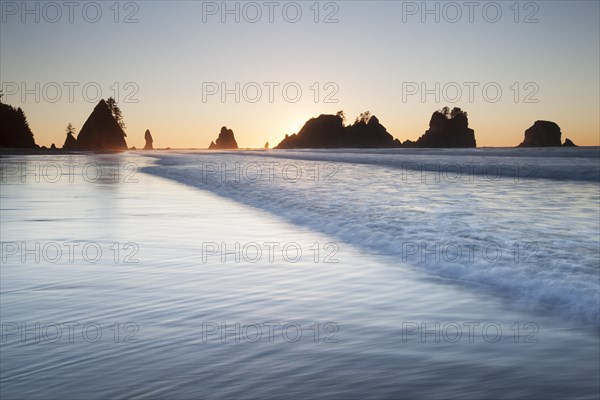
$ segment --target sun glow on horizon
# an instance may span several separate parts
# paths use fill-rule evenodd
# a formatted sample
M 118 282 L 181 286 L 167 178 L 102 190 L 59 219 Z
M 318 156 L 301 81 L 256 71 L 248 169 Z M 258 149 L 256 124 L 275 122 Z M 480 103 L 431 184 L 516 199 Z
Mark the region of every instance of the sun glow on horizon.
M 19 15 L 8 15 L 0 27 L 0 63 L 4 103 L 23 108 L 37 144 L 63 146 L 67 124 L 71 122 L 79 132 L 99 98 L 116 97 L 125 121 L 128 146 L 143 147 L 145 129 L 151 130 L 157 147 L 205 148 L 216 139 L 222 126 L 232 129 L 240 147 L 262 148 L 267 140 L 273 148 L 287 135 L 297 134 L 309 119 L 343 110 L 350 125 L 360 113 L 369 110 L 395 139 L 416 141 L 428 128 L 432 113 L 445 106 L 461 108 L 469 113 L 469 128 L 474 129 L 478 146 L 517 146 L 536 120 L 552 120 L 560 126 L 563 136 L 582 146 L 600 146 L 599 95 L 599 2 L 543 2 L 537 23 L 515 23 L 512 5 L 501 3 L 505 12 L 496 24 L 483 19 L 471 24 L 465 15 L 458 23 L 435 22 L 431 15 L 425 24 L 417 14 L 402 22 L 402 2 L 340 2 L 337 23 L 315 24 L 312 3 L 303 4 L 305 17 L 297 23 L 260 21 L 235 23 L 231 14 L 225 24 L 216 14 L 206 23 L 199 23 L 203 2 L 140 2 L 137 23 L 115 24 L 110 3 L 98 24 L 81 18 L 70 24 L 65 13 L 60 21 L 34 23 L 32 14 L 24 24 Z M 452 46 L 438 46 L 443 37 L 452 38 Z M 93 42 L 95 46 L 82 57 L 74 57 Z M 349 52 L 342 50 L 349 45 L 361 51 Z M 170 26 L 178 29 L 158 30 L 156 26 Z M 204 87 L 214 90 L 207 95 Z
M 284 136 L 287 135 L 298 134 L 306 122 L 306 121 L 311 118 L 307 118 L 306 120 L 302 121 L 296 121 L 288 125 L 288 129 L 284 132 Z

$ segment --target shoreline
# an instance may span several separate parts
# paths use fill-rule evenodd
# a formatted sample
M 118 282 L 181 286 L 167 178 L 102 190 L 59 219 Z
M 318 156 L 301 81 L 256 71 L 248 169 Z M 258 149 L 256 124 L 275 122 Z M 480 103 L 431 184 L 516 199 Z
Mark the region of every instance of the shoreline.
M 19 148 L 0 148 L 0 157 L 14 155 L 42 155 L 83 154 L 117 154 L 130 152 L 151 154 L 155 152 L 187 151 L 206 152 L 209 154 L 216 154 L 224 152 L 269 152 L 273 151 L 277 152 L 300 151 L 339 151 L 346 150 L 355 152 L 360 151 L 370 152 L 378 150 L 403 150 L 403 148 L 387 148 L 389 147 L 373 148 L 335 147 L 337 148 L 305 148 L 283 149 L 248 148 L 230 149 L 224 149 L 212 150 L 205 148 L 161 148 L 150 150 L 137 149 L 119 150 L 75 150 L 59 149 L 41 148 L 37 149 Z M 404 148 L 404 150 L 411 151 L 433 151 L 437 150 L 442 151 L 453 150 L 457 151 L 474 150 L 478 149 L 483 150 L 495 149 L 502 150 L 512 150 L 523 149 L 532 150 L 536 149 L 541 150 L 568 149 L 585 149 L 587 150 L 596 148 L 600 149 L 600 146 L 588 146 L 566 147 L 561 146 L 547 147 L 509 147 L 483 146 L 482 147 L 466 148 L 440 148 L 436 147 L 426 148 Z

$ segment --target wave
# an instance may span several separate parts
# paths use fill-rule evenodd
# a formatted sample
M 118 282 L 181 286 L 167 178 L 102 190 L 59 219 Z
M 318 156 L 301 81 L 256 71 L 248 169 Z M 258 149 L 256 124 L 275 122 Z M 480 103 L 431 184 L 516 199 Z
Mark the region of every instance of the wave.
M 236 154 L 243 155 L 331 162 L 342 162 L 378 165 L 413 171 L 441 171 L 453 176 L 460 174 L 466 176 L 470 174 L 494 177 L 510 177 L 520 179 L 546 179 L 584 181 L 596 182 L 600 181 L 600 147 L 584 147 L 570 148 L 551 147 L 549 148 L 487 148 L 465 149 L 309 149 L 266 151 L 244 151 Z
M 384 255 L 432 275 L 451 279 L 499 295 L 521 308 L 549 313 L 588 323 L 599 324 L 600 235 L 598 222 L 600 218 L 600 196 L 597 184 L 589 179 L 537 179 L 495 175 L 474 175 L 466 179 L 449 179 L 438 171 L 427 171 L 414 175 L 406 168 L 385 164 L 398 155 L 391 152 L 327 152 L 288 151 L 272 156 L 265 156 L 266 152 L 196 153 L 164 154 L 159 156 L 156 165 L 144 168 L 146 172 L 199 188 L 275 214 L 295 224 L 322 232 L 336 239 L 373 253 Z M 443 157 L 451 157 L 454 164 L 465 162 L 465 156 L 451 156 L 442 151 L 408 153 L 423 163 L 448 165 Z M 493 156 L 474 156 L 482 158 L 497 157 L 496 163 L 511 164 L 515 155 L 500 156 L 496 150 Z M 562 156 L 571 173 L 581 177 L 573 158 Z M 545 160 L 543 170 L 550 174 L 551 160 Z M 587 155 L 582 164 L 595 157 Z M 264 168 L 259 179 L 258 168 Z M 355 157 L 355 162 L 342 161 Z

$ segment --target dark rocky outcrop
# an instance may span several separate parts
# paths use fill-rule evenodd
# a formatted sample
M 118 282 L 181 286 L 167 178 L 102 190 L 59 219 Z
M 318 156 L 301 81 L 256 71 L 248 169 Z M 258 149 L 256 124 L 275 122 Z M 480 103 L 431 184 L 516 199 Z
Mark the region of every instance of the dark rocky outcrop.
M 376 116 L 367 116 L 365 118 L 357 120 L 353 125 L 346 127 L 345 137 L 345 141 L 348 147 L 359 148 L 387 148 L 400 147 L 401 144 L 399 140 L 394 138 L 379 121 Z
M 149 130 L 146 130 L 144 138 L 145 138 L 146 143 L 144 147 L 144 150 L 153 150 L 153 139 L 151 134 Z
M 403 147 L 432 148 L 469 148 L 476 147 L 476 143 L 474 130 L 468 128 L 468 120 L 467 113 L 458 108 L 454 108 L 451 112 L 448 107 L 444 107 L 444 109 L 434 112 L 429 123 L 430 128 L 415 142 L 407 140 L 403 143 Z
M 233 131 L 224 126 L 222 127 L 218 137 L 215 142 L 211 142 L 209 149 L 214 150 L 238 149 L 237 143 L 235 139 Z
M 562 135 L 560 127 L 556 123 L 549 121 L 541 121 L 537 120 L 530 128 L 525 131 L 524 141 L 518 147 L 556 147 L 561 146 L 561 135 Z
M 562 146 L 569 147 L 576 147 L 578 146 L 574 144 L 570 139 L 566 138 L 565 141 Z
M 40 147 L 35 144 L 34 136 L 28 124 L 25 114 L 21 108 L 15 108 L 7 104 L 0 103 L 0 147 L 19 148 L 36 148 Z
M 275 148 L 280 149 L 303 148 L 381 148 L 400 147 L 400 142 L 391 135 L 375 116 L 371 116 L 368 112 L 362 114 L 353 125 L 344 126 L 343 119 L 343 114 L 339 113 L 336 115 L 320 115 L 320 117 L 309 119 L 297 134 L 287 135 Z
M 112 151 L 127 150 L 127 144 L 125 140 L 125 133 L 113 115 L 107 104 L 104 100 L 100 100 L 82 127 L 77 138 L 78 148 L 86 150 L 107 150 Z
M 343 133 L 344 131 L 343 120 L 340 116 L 334 115 L 320 115 L 319 117 L 308 120 L 297 134 L 288 135 L 275 147 L 278 149 L 303 148 L 328 148 L 343 147 Z
M 75 138 L 71 132 L 67 133 L 67 136 L 62 148 L 68 150 L 74 150 L 78 148 L 77 140 Z

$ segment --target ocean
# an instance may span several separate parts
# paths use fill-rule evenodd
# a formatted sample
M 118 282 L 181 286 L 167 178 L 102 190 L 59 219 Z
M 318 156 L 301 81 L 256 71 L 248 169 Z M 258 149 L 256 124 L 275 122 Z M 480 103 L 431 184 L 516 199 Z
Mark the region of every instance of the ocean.
M 1 157 L 0 392 L 2 399 L 35 398 L 204 398 L 208 399 L 325 398 L 596 399 L 600 393 L 600 148 L 512 149 L 446 149 L 235 151 L 177 151 L 5 156 Z

